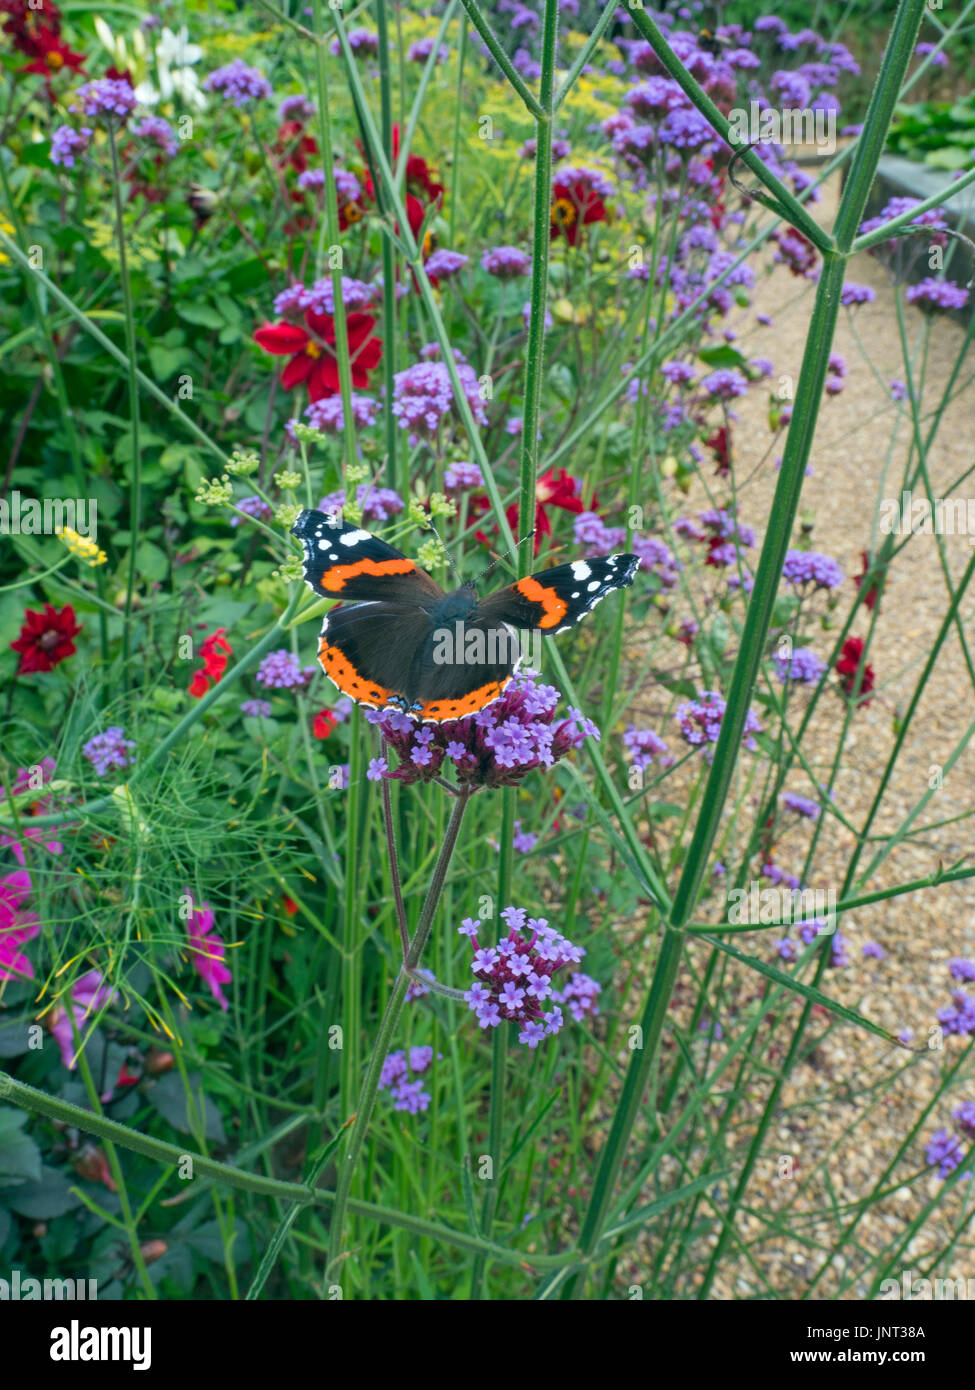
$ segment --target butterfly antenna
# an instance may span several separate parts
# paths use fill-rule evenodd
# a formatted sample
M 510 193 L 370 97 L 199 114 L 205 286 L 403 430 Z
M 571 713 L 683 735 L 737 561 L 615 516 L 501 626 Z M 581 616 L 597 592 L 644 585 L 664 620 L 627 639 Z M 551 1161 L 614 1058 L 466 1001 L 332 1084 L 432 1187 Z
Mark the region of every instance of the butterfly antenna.
M 536 528 L 533 527 L 530 531 L 520 538 L 512 548 L 502 554 L 498 555 L 476 580 L 474 585 L 479 585 L 494 569 L 518 549 L 523 542 L 532 538 L 535 534 Z

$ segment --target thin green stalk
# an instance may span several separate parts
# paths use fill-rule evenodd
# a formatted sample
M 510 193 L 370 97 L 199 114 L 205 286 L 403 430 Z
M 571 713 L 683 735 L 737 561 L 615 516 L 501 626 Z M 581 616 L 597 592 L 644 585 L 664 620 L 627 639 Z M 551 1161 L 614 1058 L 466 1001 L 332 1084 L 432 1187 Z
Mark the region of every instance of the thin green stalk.
M 509 59 L 487 20 L 481 12 L 475 0 L 462 0 L 465 10 L 508 82 L 531 113 L 538 119 L 544 119 L 545 112 Z
M 329 1236 L 329 1268 L 334 1269 L 342 1254 L 345 1214 L 348 1207 L 352 1180 L 373 1113 L 382 1068 L 401 1013 L 412 971 L 418 967 L 431 927 L 471 793 L 466 787 L 457 797 L 409 951 L 391 993 L 377 1033 L 368 1071 L 359 1095 L 354 1125 L 339 1169 L 334 1208 Z
M 128 392 L 133 456 L 129 514 L 129 548 L 122 637 L 123 683 L 127 690 L 130 678 L 131 648 L 131 620 L 136 571 L 136 552 L 141 538 L 142 462 L 140 443 L 140 402 L 137 375 L 136 341 L 134 309 L 127 257 L 122 200 L 121 173 L 114 122 L 108 122 L 108 137 L 111 156 L 113 194 L 119 262 L 119 279 L 123 305 L 127 359 Z
M 340 239 L 337 186 L 332 173 L 334 165 L 332 148 L 328 82 L 328 57 L 325 46 L 321 0 L 314 0 L 314 19 L 316 35 L 316 68 L 319 127 L 325 176 L 325 209 L 333 293 L 333 313 L 336 341 L 336 350 L 343 415 L 343 438 L 346 472 L 354 471 L 357 459 L 355 422 L 352 410 L 352 376 L 346 314 L 342 286 L 342 259 Z
M 540 100 L 543 114 L 536 117 L 536 149 L 533 203 L 533 241 L 529 325 L 524 384 L 524 410 L 521 443 L 519 508 L 518 514 L 519 574 L 530 573 L 534 552 L 532 532 L 535 523 L 538 434 L 544 359 L 544 323 L 547 293 L 549 252 L 551 237 L 551 192 L 554 83 L 558 27 L 558 0 L 545 0 L 541 54 Z

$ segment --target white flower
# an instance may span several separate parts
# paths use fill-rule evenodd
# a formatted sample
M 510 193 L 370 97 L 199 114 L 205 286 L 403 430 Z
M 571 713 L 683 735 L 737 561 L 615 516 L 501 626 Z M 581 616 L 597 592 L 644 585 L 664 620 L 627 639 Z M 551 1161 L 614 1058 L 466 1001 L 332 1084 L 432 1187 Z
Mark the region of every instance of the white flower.
M 197 63 L 203 56 L 203 49 L 198 45 L 189 43 L 188 28 L 184 25 L 175 33 L 167 27 L 163 28 L 155 50 L 157 63 L 162 67 L 182 67 Z

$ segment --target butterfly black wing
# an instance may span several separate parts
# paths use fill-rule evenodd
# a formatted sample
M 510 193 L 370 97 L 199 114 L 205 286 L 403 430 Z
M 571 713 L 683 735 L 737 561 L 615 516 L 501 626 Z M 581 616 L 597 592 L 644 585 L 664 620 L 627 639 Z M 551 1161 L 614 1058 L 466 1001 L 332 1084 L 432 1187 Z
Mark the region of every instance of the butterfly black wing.
M 301 512 L 291 532 L 302 544 L 305 583 L 320 597 L 348 600 L 415 604 L 421 607 L 435 605 L 444 595 L 439 585 L 412 560 L 374 534 L 319 511 L 311 509 Z
M 615 554 L 567 563 L 524 578 L 509 586 L 485 597 L 478 605 L 476 614 L 491 621 L 507 623 L 522 630 L 538 630 L 547 635 L 555 635 L 576 624 L 611 592 L 631 585 L 640 563 L 639 557 L 629 554 Z

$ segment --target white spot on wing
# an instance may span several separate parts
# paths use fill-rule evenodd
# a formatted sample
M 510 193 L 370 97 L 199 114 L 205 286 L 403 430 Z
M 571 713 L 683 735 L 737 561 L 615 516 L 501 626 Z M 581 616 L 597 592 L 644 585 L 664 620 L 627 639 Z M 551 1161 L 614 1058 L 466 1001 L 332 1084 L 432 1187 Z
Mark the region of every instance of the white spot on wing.
M 364 530 L 359 529 L 347 533 L 339 537 L 339 544 L 349 547 L 370 539 L 370 533 Z
M 584 561 L 574 561 L 570 566 L 573 577 L 576 581 L 583 581 L 589 579 L 592 571 L 589 565 Z

